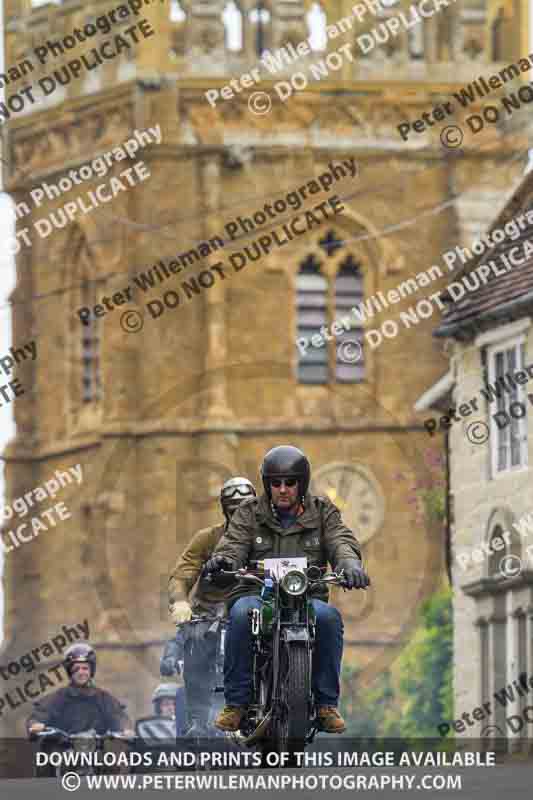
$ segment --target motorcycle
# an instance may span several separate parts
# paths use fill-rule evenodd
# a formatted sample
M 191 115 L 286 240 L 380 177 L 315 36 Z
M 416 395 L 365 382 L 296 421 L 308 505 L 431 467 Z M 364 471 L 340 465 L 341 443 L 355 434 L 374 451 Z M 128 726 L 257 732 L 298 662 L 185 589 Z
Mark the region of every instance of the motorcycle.
M 186 647 L 194 647 L 196 641 L 205 638 L 212 642 L 215 665 L 215 685 L 212 691 L 213 695 L 223 693 L 223 679 L 224 645 L 227 620 L 220 614 L 216 616 L 206 614 L 194 617 L 190 620 L 177 624 L 177 630 L 181 632 Z M 217 698 L 206 696 L 206 706 L 210 706 L 208 728 L 202 727 L 198 729 L 192 726 L 186 734 L 187 737 L 193 737 L 219 736 L 220 732 L 213 728 L 211 723 L 219 709 L 220 703 Z
M 47 727 L 42 731 L 32 734 L 31 740 L 36 740 L 41 744 L 45 742 L 59 746 L 55 751 L 50 747 L 45 750 L 48 757 L 46 764 L 40 765 L 34 760 L 34 778 L 54 777 L 61 778 L 65 773 L 74 772 L 80 776 L 102 774 L 104 763 L 104 744 L 108 740 L 132 741 L 122 733 L 108 731 L 102 736 L 93 729 L 73 734 L 68 733 L 58 727 Z M 67 751 L 72 751 L 80 754 L 75 764 L 67 765 L 61 755 Z
M 206 725 L 198 726 L 194 724 L 186 731 L 185 738 L 182 743 L 186 742 L 189 749 L 196 754 L 203 752 L 220 752 L 235 748 L 228 736 L 213 726 L 213 720 L 223 706 L 223 682 L 224 648 L 227 620 L 220 614 L 216 616 L 202 615 L 182 623 L 177 626 L 182 633 L 186 647 L 193 646 L 197 638 L 205 637 L 212 640 L 214 652 L 215 674 L 214 686 L 212 690 L 213 695 L 211 699 L 206 695 L 206 706 L 210 706 L 209 717 Z
M 312 742 L 319 728 L 312 688 L 312 662 L 316 633 L 316 616 L 311 600 L 311 591 L 321 584 L 345 586 L 343 572 L 326 574 L 325 569 L 315 566 L 308 567 L 305 557 L 291 560 L 271 559 L 257 563 L 258 569 L 240 569 L 234 572 L 220 571 L 219 575 L 232 576 L 240 582 L 261 585 L 261 608 L 249 610 L 253 649 L 253 676 L 252 699 L 237 735 L 233 734 L 234 740 L 242 746 L 258 748 L 264 757 L 270 752 L 295 754 Z
M 169 717 L 151 716 L 136 720 L 135 726 L 135 753 L 146 755 L 140 764 L 131 764 L 129 773 L 136 774 L 161 771 L 168 772 L 170 768 L 166 765 L 173 754 L 177 752 L 176 725 L 176 720 Z M 161 755 L 166 753 L 167 760 Z

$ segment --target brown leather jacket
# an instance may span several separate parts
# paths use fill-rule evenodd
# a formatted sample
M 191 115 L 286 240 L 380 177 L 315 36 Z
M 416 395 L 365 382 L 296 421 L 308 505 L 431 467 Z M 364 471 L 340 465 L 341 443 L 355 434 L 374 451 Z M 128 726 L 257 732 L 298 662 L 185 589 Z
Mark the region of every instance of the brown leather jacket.
M 169 579 L 169 607 L 177 601 L 188 599 L 194 614 L 215 614 L 226 597 L 227 591 L 214 586 L 206 588 L 204 584 L 199 585 L 199 576 L 203 565 L 209 559 L 223 535 L 225 530 L 225 524 L 202 529 L 195 534 L 176 562 Z
M 340 558 L 357 558 L 362 560 L 360 545 L 351 530 L 344 525 L 338 508 L 327 498 L 307 494 L 304 501 L 304 510 L 290 527 L 283 529 L 275 514 L 267 495 L 263 494 L 260 498 L 245 500 L 234 513 L 226 531 L 215 551 L 232 560 L 238 569 L 250 561 L 287 556 L 306 556 L 308 565 L 326 566 L 328 561 L 334 570 Z M 240 584 L 231 589 L 228 598 L 230 604 L 240 596 L 260 593 L 260 587 Z M 329 592 L 326 585 L 313 591 L 313 596 L 327 601 Z

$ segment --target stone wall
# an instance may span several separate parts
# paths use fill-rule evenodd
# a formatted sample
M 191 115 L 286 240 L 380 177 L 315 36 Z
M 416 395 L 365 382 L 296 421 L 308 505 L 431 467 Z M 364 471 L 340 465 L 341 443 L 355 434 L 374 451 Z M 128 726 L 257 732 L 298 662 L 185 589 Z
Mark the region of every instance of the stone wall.
M 205 91 L 228 78 L 217 72 L 216 80 L 172 74 L 158 80 L 158 48 L 145 47 L 136 77 L 115 81 L 115 71 L 88 96 L 74 83 L 63 100 L 11 121 L 6 135 L 7 189 L 19 203 L 43 180 L 56 182 L 70 170 L 125 141 L 135 129 L 161 125 L 162 143 L 142 151 L 150 179 L 19 252 L 13 310 L 14 343 L 37 340 L 37 361 L 22 364 L 18 374 L 28 390 L 15 404 L 17 435 L 5 451 L 8 504 L 58 469 L 81 462 L 85 475 L 82 489 L 67 500 L 73 518 L 8 555 L 4 578 L 6 636 L 0 662 L 8 663 L 53 634 L 61 625 L 87 618 L 99 655 L 98 682 L 127 701 L 133 717 L 146 713 L 157 677 L 161 643 L 174 632 L 166 617 L 165 578 L 178 552 L 197 528 L 221 518 L 214 498 L 205 506 L 206 483 L 211 496 L 229 474 L 243 473 L 256 482 L 262 454 L 277 443 L 292 442 L 307 451 L 316 472 L 331 465 L 352 469 L 353 497 L 346 500 L 345 520 L 355 526 L 368 496 L 371 533 L 364 554 L 373 583 L 372 591 L 337 597 L 347 620 L 346 661 L 366 666 L 365 681 L 380 673 L 405 641 L 420 603 L 437 584 L 442 572 L 444 541 L 415 522 L 408 500 L 411 483 L 424 477 L 424 453 L 430 442 L 412 408 L 418 397 L 446 371 L 446 361 L 431 334 L 435 319 L 425 319 L 365 354 L 366 380 L 358 384 L 297 385 L 295 283 L 298 266 L 330 228 L 346 242 L 345 247 L 362 266 L 365 296 L 386 291 L 440 261 L 441 252 L 458 243 L 464 220 L 459 221 L 449 192 L 472 191 L 496 163 L 490 152 L 454 161 L 444 155 L 435 133 L 420 141 L 425 149 L 405 148 L 396 126 L 432 106 L 436 93 L 428 84 L 392 92 L 377 82 L 361 84 L 316 85 L 262 117 L 249 113 L 246 94 L 213 110 L 206 102 Z M 87 290 L 97 302 L 132 283 L 135 275 L 214 236 L 237 214 L 246 214 L 314 178 L 344 158 L 356 158 L 359 175 L 335 188 L 346 209 L 332 220 L 221 281 L 154 320 L 144 304 L 183 280 L 177 275 L 147 296 L 138 291 L 132 309 L 143 313 L 143 330 L 133 334 L 121 327 L 121 308 L 98 319 L 102 399 L 84 403 L 81 397 L 83 328 L 76 313 Z M 27 707 L 12 710 L 0 720 L 1 732 L 21 734 Z M 42 9 L 20 33 L 25 48 L 49 23 Z M 390 310 L 394 317 L 426 294 L 422 291 Z M 46 201 L 37 215 L 50 215 L 60 201 Z M 210 49 L 200 30 L 190 45 Z M 520 173 L 516 161 L 506 168 L 506 180 Z M 228 255 L 226 250 L 206 259 L 208 267 Z M 513 140 L 506 146 L 512 155 L 521 143 Z M 18 225 L 33 224 L 36 209 Z M 431 286 L 433 293 L 446 283 L 444 278 Z M 9 27 L 10 48 L 18 29 Z M 331 364 L 336 342 L 328 343 Z

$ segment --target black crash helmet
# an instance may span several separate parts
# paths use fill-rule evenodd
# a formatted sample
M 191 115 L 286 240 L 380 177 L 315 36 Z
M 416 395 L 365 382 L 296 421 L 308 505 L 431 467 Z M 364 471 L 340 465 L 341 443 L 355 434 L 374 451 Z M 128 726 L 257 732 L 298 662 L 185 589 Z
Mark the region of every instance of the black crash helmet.
M 311 474 L 311 469 L 309 461 L 303 452 L 294 446 L 287 445 L 276 447 L 270 450 L 265 456 L 261 468 L 261 475 L 265 491 L 268 497 L 271 498 L 271 493 L 270 480 L 274 478 L 295 478 L 298 480 L 299 496 L 303 498 L 307 492 L 309 486 Z
M 64 661 L 63 663 L 69 677 L 71 677 L 74 663 L 78 662 L 85 663 L 89 663 L 91 678 L 94 677 L 96 670 L 96 653 L 90 644 L 86 643 L 78 643 L 70 646 L 65 652 Z

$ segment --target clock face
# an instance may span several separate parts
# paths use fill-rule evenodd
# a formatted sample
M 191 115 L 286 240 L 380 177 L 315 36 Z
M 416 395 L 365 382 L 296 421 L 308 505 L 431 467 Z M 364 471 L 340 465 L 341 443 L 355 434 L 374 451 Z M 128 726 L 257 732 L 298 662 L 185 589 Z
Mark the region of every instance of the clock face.
M 378 530 L 383 522 L 385 509 L 384 497 L 379 484 L 367 467 L 353 463 L 335 463 L 324 466 L 315 474 L 312 485 L 314 494 L 328 497 L 339 509 L 346 525 L 352 529 L 360 543 L 364 543 L 370 540 Z

